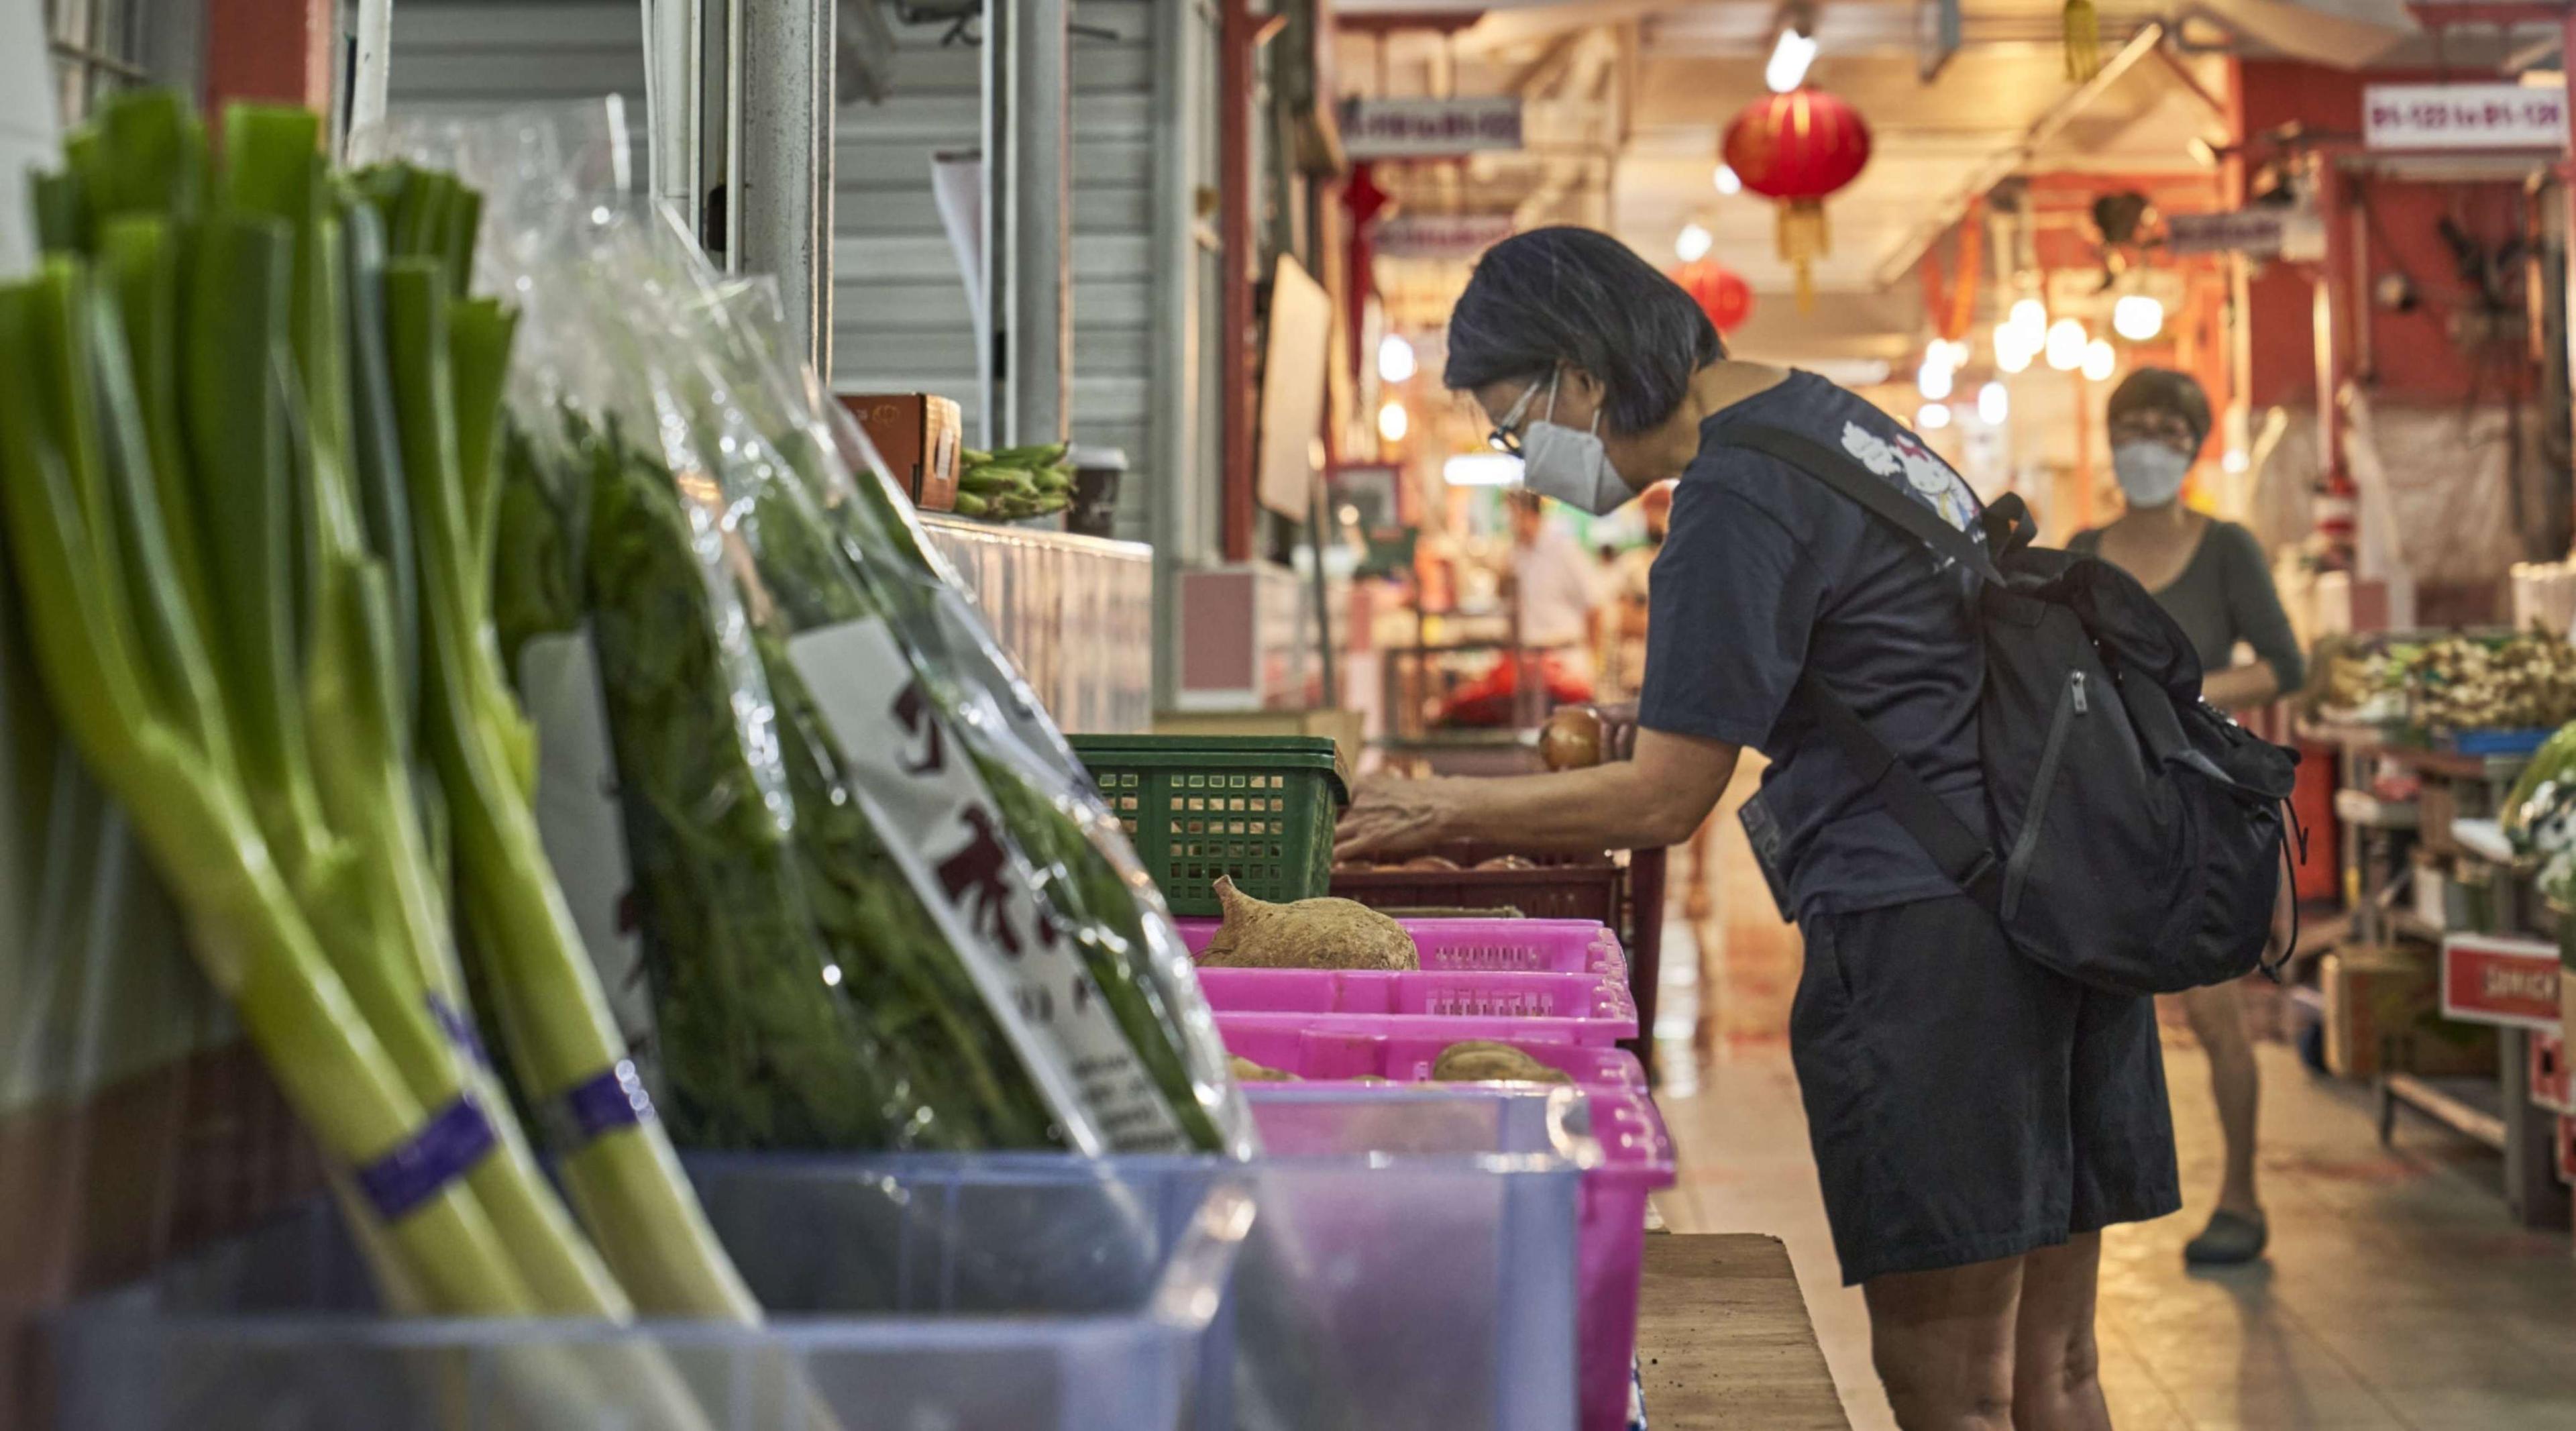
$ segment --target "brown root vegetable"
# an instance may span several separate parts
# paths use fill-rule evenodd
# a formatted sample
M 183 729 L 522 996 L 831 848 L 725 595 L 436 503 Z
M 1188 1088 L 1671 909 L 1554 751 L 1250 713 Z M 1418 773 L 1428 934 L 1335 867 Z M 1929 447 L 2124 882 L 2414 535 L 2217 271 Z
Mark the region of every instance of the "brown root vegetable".
M 1229 878 L 1221 876 L 1215 883 L 1224 918 L 1198 962 L 1208 968 L 1306 968 L 1352 970 L 1410 970 L 1419 968 L 1419 954 L 1410 935 L 1392 918 L 1345 898 L 1314 898 L 1283 905 L 1259 900 L 1238 891 Z
M 1475 869 L 1482 871 L 1499 870 L 1530 870 L 1538 868 L 1535 861 L 1523 856 L 1515 855 L 1501 855 L 1476 864 Z
M 1231 1056 L 1229 1061 L 1233 1075 L 1238 1082 L 1278 1082 L 1301 1081 L 1297 1075 L 1264 1066 L 1239 1056 Z
M 1456 862 L 1440 855 L 1424 855 L 1406 861 L 1394 868 L 1410 871 L 1458 871 L 1462 867 Z
M 1569 1085 L 1574 1081 L 1567 1073 L 1543 1063 L 1517 1047 L 1493 1041 L 1473 1040 L 1452 1044 L 1443 1049 L 1433 1065 L 1432 1079 L 1445 1082 L 1530 1082 Z

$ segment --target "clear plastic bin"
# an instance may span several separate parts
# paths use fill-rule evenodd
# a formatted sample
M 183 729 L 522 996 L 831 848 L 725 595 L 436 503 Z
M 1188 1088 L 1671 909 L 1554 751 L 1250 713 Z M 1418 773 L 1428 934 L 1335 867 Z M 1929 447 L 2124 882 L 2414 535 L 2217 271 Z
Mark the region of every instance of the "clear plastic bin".
M 1673 1184 L 1675 1172 L 1671 1143 L 1647 1096 L 1623 1090 L 1501 1089 L 1463 1085 L 1396 1087 L 1253 1084 L 1245 1088 L 1266 1146 L 1284 1155 L 1401 1155 L 1544 1152 L 1570 1158 L 1585 1168 L 1579 1227 L 1579 1344 L 1582 1431 L 1618 1431 L 1626 1426 L 1636 1336 L 1646 1205 L 1651 1190 Z
M 1230 1273 L 1253 1218 L 1245 1169 L 1201 1160 L 1133 1169 L 1031 1157 L 1005 1160 L 890 1159 L 868 1164 L 724 1159 L 694 1166 L 712 1218 L 773 1320 L 761 1329 L 673 1321 L 626 1329 L 591 1322 L 386 1318 L 336 1215 L 324 1206 L 174 1264 L 144 1284 L 72 1308 L 49 1327 L 62 1431 L 521 1431 L 815 1431 L 931 1427 L 1061 1429 L 1184 1425 Z M 687 1389 L 658 1400 L 645 1393 L 657 1363 Z
M 1455 972 L 1587 973 L 1614 977 L 1624 985 L 1628 977 L 1628 964 L 1617 934 L 1598 921 L 1571 919 L 1457 918 L 1404 918 L 1399 921 L 1415 941 L 1423 970 Z M 1194 955 L 1205 949 L 1221 922 L 1211 918 L 1183 918 L 1177 921 L 1187 947 Z
M 524 1431 L 654 1431 L 669 1420 L 641 1417 L 632 1374 L 639 1349 L 656 1352 L 696 1393 L 712 1431 L 831 1431 L 799 1388 L 810 1387 L 841 1431 L 1186 1427 L 1187 1431 L 1564 1430 L 1575 1412 L 1579 1170 L 1558 1153 L 1452 1152 L 1414 1157 L 1275 1157 L 1250 1166 L 1202 1158 L 699 1157 L 690 1162 L 711 1217 L 774 1318 L 766 1328 L 384 1318 L 335 1217 L 323 1209 L 171 1267 L 144 1285 L 73 1308 L 48 1329 L 65 1431 Z M 511 1390 L 530 1359 L 584 1376 L 595 1395 L 531 1407 Z
M 1582 973 L 1554 973 L 1202 968 L 1196 972 L 1202 989 L 1217 1012 L 1405 1014 L 1466 1018 L 1561 1018 L 1599 1025 L 1587 1042 L 1618 1042 L 1637 1036 L 1638 1009 L 1624 978 Z

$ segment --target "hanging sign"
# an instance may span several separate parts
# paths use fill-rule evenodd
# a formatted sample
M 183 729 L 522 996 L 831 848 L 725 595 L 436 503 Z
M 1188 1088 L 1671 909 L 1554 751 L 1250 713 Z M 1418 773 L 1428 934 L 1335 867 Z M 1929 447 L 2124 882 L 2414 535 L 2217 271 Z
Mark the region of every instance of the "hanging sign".
M 2554 1032 L 2562 1029 L 2559 986 L 2561 967 L 2556 946 L 2538 941 L 2453 934 L 2443 944 L 2441 1003 L 2445 1018 Z
M 1446 157 L 1481 151 L 1517 150 L 1523 147 L 1523 102 L 1516 96 L 1478 96 L 1450 98 L 1357 99 L 1345 102 L 1341 122 L 1344 149 L 1352 159 Z
M 2439 151 L 2512 149 L 2559 150 L 2568 143 L 2567 92 L 2561 88 L 2532 88 L 2513 83 L 2437 85 L 2373 85 L 2366 87 L 2363 106 L 2366 147 L 2384 151 Z
M 1372 233 L 1372 248 L 1376 257 L 1398 259 L 1471 260 L 1515 232 L 1514 218 L 1507 214 L 1486 215 L 1399 216 L 1378 221 Z
M 2256 259 L 2279 258 L 2294 261 L 2316 261 L 2325 256 L 2324 227 L 2313 210 L 2284 206 L 2264 206 L 2222 213 L 2174 214 L 2166 216 L 2165 251 L 2177 257 L 2207 254 L 2233 253 Z

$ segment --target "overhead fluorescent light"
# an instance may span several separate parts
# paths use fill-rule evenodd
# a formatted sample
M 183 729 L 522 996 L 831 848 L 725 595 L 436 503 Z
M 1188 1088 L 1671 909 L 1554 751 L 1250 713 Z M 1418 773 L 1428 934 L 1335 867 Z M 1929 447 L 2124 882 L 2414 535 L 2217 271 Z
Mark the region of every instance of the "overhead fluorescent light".
M 1695 222 L 1685 224 L 1677 236 L 1675 246 L 1677 255 L 1683 262 L 1695 262 L 1707 255 L 1713 247 L 1713 236 L 1707 228 Z
M 1773 93 L 1789 93 L 1801 87 L 1818 50 L 1817 41 L 1793 27 L 1784 27 L 1780 32 L 1765 71 L 1766 84 Z
M 1716 167 L 1713 176 L 1713 182 L 1716 192 L 1724 196 L 1732 196 L 1740 193 L 1742 189 L 1742 181 L 1730 165 L 1722 163 Z
M 1522 480 L 1523 464 L 1520 458 L 1498 453 L 1465 453 L 1448 457 L 1443 466 L 1443 478 L 1448 485 L 1463 487 L 1489 487 L 1517 485 Z

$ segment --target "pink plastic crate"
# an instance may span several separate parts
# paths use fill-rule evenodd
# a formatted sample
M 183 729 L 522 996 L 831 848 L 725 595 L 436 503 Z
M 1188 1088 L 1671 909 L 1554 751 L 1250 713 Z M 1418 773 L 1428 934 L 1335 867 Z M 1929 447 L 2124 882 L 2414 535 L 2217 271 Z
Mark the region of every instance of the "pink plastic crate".
M 1624 984 L 1629 976 L 1626 958 L 1615 932 L 1591 920 L 1428 918 L 1399 920 L 1416 942 L 1422 969 L 1455 972 L 1585 973 L 1614 976 Z M 1194 955 L 1203 950 L 1220 922 L 1215 919 L 1193 918 L 1177 920 L 1188 949 Z
M 1627 1050 L 1501 1033 L 1462 1031 L 1454 1022 L 1413 1019 L 1406 1030 L 1372 1026 L 1392 1021 L 1335 1015 L 1327 1028 L 1311 1017 L 1220 1013 L 1217 1020 L 1228 1051 L 1252 1062 L 1314 1082 L 1378 1077 L 1397 1083 L 1426 1082 L 1441 1050 L 1467 1038 L 1493 1038 L 1516 1045 L 1539 1061 L 1567 1073 L 1578 1085 L 1644 1093 L 1648 1082 L 1639 1060 Z
M 1438 1046 L 1469 1040 L 1507 1041 L 1517 1044 L 1567 1044 L 1609 1048 L 1621 1039 L 1615 1022 L 1573 1018 L 1468 1017 L 1415 1014 L 1298 1013 L 1218 1012 L 1220 1027 L 1239 1021 L 1335 1034 L 1374 1034 L 1437 1040 Z
M 1415 1015 L 1461 1018 L 1568 1019 L 1601 1025 L 1612 1042 L 1635 1038 L 1639 1013 L 1624 980 L 1596 974 L 1305 970 L 1299 969 L 1201 969 L 1198 981 L 1217 1012 Z

